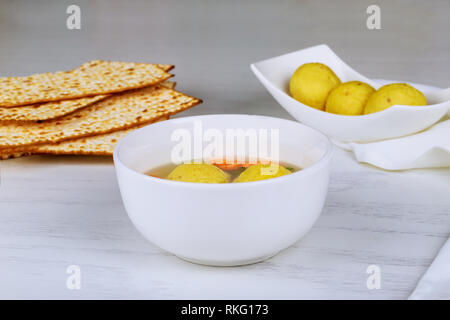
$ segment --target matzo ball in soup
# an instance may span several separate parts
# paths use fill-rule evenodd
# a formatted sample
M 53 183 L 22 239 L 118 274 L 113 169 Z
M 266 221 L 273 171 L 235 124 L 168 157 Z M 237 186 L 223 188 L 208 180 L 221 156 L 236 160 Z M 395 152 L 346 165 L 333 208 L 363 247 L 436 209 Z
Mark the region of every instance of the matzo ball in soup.
M 283 164 L 267 163 L 256 163 L 254 164 L 246 162 L 242 163 L 219 163 L 216 161 L 210 161 L 207 163 L 188 163 L 177 165 L 173 164 L 169 164 L 157 167 L 148 171 L 147 174 L 151 176 L 175 181 L 201 183 L 239 183 L 265 180 L 287 175 L 300 170 L 299 167 L 284 163 Z
M 229 182 L 229 176 L 223 171 L 217 167 L 213 165 L 205 163 L 192 163 L 188 164 L 183 164 L 179 165 L 172 170 L 167 177 L 167 179 L 177 181 L 189 182 L 204 183 L 225 183 Z
M 280 165 L 274 164 L 256 164 L 251 166 L 250 166 L 243 171 L 233 182 L 237 183 L 257 181 L 270 179 L 293 173 L 291 171 Z

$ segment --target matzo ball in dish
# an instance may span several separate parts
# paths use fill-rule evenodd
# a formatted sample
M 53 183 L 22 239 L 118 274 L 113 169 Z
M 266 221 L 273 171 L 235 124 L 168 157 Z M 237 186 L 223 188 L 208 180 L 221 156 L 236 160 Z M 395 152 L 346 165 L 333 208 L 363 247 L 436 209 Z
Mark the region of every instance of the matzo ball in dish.
M 325 111 L 336 114 L 347 115 L 363 115 L 365 105 L 370 97 L 375 91 L 369 84 L 359 81 L 349 81 L 341 84 L 331 91 L 327 99 Z
M 341 82 L 335 73 L 327 66 L 321 63 L 307 63 L 302 65 L 295 71 L 290 80 L 289 87 L 291 96 L 302 103 L 309 106 L 320 110 L 324 110 L 327 97 L 331 91 L 338 86 Z
M 427 100 L 423 93 L 412 86 L 406 83 L 394 83 L 392 84 L 385 85 L 380 88 L 373 94 L 369 98 L 365 107 L 364 112 L 366 114 L 377 112 L 384 110 L 394 105 L 427 106 Z

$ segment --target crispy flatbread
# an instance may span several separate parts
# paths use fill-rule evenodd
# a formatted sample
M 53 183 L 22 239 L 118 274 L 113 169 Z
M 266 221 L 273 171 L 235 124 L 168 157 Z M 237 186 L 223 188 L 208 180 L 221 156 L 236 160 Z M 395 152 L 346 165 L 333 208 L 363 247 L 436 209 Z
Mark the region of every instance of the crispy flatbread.
M 48 143 L 54 143 L 75 138 L 96 135 L 116 131 L 151 122 L 163 116 L 171 115 L 190 108 L 202 102 L 202 101 L 161 85 L 157 85 L 116 95 L 63 117 L 41 123 L 6 123 L 0 127 L 0 153 L 11 151 L 16 152 L 17 147 Z
M 114 148 L 118 141 L 131 132 L 149 124 L 141 125 L 127 129 L 105 134 L 75 139 L 52 144 L 46 144 L 31 146 L 25 146 L 19 151 L 9 154 L 0 154 L 0 159 L 6 160 L 4 159 L 17 158 L 23 156 L 35 154 L 72 155 L 103 155 L 110 156 L 113 154 Z M 168 120 L 170 116 L 164 116 L 153 122 L 158 122 Z
M 121 62 L 113 62 L 97 60 L 83 64 L 77 68 L 70 71 L 63 71 L 52 73 L 35 74 L 30 76 L 22 77 L 4 77 L 0 78 L 0 107 L 11 107 L 51 101 L 56 101 L 109 93 L 117 92 L 144 87 L 156 84 L 166 80 L 173 76 L 162 69 L 165 66 L 170 68 L 170 65 L 160 65 L 139 63 Z
M 168 81 L 160 83 L 160 85 L 170 89 L 175 89 L 176 85 L 176 82 L 172 81 Z
M 16 107 L 6 108 L 0 108 L 0 121 L 42 121 L 57 118 L 93 104 L 106 98 L 112 95 L 98 95 L 96 96 L 67 100 L 65 100 Z M 165 82 L 161 84 L 171 88 L 175 87 L 175 82 Z
M 156 64 L 156 66 L 165 71 L 166 72 L 167 72 L 171 70 L 175 67 L 175 65 L 165 64 Z
M 9 108 L 0 107 L 0 121 L 42 121 L 56 118 L 70 113 L 93 104 L 108 97 L 109 95 L 96 95 L 96 96 L 51 102 L 15 107 L 7 107 Z
M 1 154 L 0 152 L 0 160 L 5 160 L 10 159 L 17 158 L 29 155 L 31 155 L 31 153 L 23 152 L 14 152 L 16 153 L 11 153 Z

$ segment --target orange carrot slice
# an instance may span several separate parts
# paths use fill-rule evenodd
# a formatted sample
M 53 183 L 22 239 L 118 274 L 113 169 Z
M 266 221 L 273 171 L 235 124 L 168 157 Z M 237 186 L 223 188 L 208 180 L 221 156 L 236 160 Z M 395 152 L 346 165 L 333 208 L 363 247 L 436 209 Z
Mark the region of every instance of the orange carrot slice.
M 252 165 L 262 163 L 267 163 L 269 162 L 264 162 L 258 161 L 255 163 L 250 163 L 247 161 L 243 163 L 234 163 L 236 162 L 227 163 L 225 159 L 223 160 L 213 160 L 209 163 L 218 167 L 223 170 L 228 171 L 234 170 L 238 169 L 242 167 L 246 168 Z

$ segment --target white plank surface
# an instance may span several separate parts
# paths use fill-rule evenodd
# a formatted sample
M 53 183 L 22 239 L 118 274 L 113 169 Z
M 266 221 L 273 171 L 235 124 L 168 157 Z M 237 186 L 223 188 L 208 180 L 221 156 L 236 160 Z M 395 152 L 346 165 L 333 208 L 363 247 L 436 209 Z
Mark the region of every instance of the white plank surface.
M 182 261 L 148 243 L 133 227 L 122 206 L 111 159 L 99 157 L 33 157 L 4 161 L 0 165 L 0 298 L 295 298 L 361 298 L 365 299 L 406 298 L 450 234 L 450 169 L 416 170 L 405 172 L 388 172 L 356 163 L 350 154 L 339 150 L 335 155 L 329 193 L 322 216 L 309 234 L 297 244 L 266 262 L 239 268 L 216 268 L 199 266 Z M 250 62 L 320 43 L 327 43 L 353 67 L 370 77 L 400 79 L 444 87 L 449 87 L 450 45 L 449 37 L 442 37 L 443 30 L 450 30 L 449 1 L 423 2 L 417 1 L 379 2 L 382 9 L 382 30 L 370 31 L 365 27 L 367 1 L 303 1 L 250 1 L 238 6 L 238 2 L 178 1 L 80 2 L 84 19 L 81 31 L 70 31 L 65 28 L 65 7 L 71 3 L 8 1 L 0 3 L 0 75 L 20 75 L 71 68 L 84 61 L 96 58 L 174 63 L 180 90 L 205 99 L 204 104 L 181 115 L 212 113 L 254 113 L 289 118 L 252 75 L 248 66 Z M 369 290 L 366 286 L 366 267 L 376 263 L 381 269 L 381 290 Z M 70 264 L 80 265 L 82 275 L 81 290 L 68 290 L 66 269 Z

